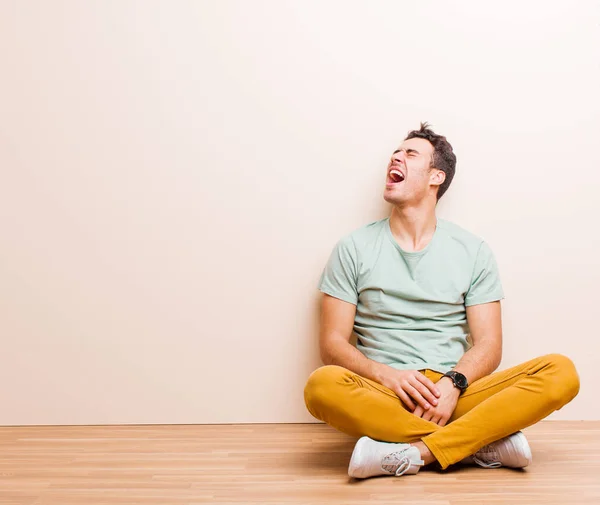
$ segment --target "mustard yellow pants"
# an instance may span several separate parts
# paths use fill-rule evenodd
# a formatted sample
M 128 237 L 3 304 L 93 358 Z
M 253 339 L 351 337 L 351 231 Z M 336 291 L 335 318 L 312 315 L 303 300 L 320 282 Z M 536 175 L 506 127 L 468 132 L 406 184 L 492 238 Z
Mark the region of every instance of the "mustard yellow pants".
M 474 382 L 460 397 L 456 408 L 448 423 L 443 427 L 418 417 L 408 410 L 393 391 L 375 381 L 367 379 L 340 366 L 330 365 L 319 368 L 310 375 L 304 393 L 306 406 L 314 417 L 351 436 L 368 436 L 379 441 L 412 443 L 422 440 L 437 459 L 442 469 L 460 461 L 484 446 L 536 423 L 572 400 L 579 391 L 579 377 L 571 359 L 559 354 L 552 354 L 537 358 L 512 368 L 494 373 Z M 420 370 L 435 383 L 442 377 L 441 373 L 429 370 Z

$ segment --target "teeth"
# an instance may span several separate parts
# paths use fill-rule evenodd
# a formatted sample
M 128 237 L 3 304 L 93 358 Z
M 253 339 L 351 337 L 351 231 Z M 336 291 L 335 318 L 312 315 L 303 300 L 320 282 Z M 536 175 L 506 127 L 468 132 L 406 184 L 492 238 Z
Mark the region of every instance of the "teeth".
M 400 181 L 404 180 L 404 178 L 403 174 L 399 171 L 395 169 L 393 169 L 390 171 L 390 175 L 395 174 L 393 175 L 397 175 Z

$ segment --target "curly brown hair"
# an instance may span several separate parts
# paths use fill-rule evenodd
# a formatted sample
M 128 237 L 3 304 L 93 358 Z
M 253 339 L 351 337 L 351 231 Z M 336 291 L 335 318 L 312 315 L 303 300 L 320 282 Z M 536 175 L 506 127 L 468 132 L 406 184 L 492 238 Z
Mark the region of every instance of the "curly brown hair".
M 438 135 L 431 130 L 430 125 L 426 122 L 421 122 L 419 130 L 413 130 L 409 132 L 405 140 L 413 138 L 421 138 L 430 142 L 434 149 L 432 160 L 430 167 L 439 169 L 444 172 L 446 176 L 444 182 L 438 187 L 437 200 L 439 200 L 447 190 L 450 185 L 455 174 L 456 160 L 456 156 L 451 145 L 447 140 L 445 136 Z

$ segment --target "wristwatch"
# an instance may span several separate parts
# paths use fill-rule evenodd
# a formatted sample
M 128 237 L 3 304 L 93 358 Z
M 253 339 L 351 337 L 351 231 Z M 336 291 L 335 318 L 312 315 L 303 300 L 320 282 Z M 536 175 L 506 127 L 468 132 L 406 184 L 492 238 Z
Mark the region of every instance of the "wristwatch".
M 461 394 L 467 389 L 468 385 L 468 381 L 466 376 L 456 371 L 452 370 L 445 373 L 443 377 L 447 377 L 451 378 L 452 382 L 453 382 L 454 386 L 461 390 Z

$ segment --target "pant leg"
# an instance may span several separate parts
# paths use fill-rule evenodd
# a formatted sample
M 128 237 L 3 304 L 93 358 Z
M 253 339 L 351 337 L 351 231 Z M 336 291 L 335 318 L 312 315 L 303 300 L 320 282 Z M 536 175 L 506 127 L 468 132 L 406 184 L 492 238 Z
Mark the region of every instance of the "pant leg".
M 571 360 L 559 354 L 552 354 L 537 358 L 512 368 L 492 374 L 473 383 L 461 396 L 454 413 L 446 426 L 423 438 L 424 442 L 444 469 L 474 453 L 481 447 L 538 422 L 554 411 L 560 409 L 577 395 L 580 386 L 578 374 Z
M 365 435 L 377 440 L 392 442 L 414 442 L 442 428 L 434 423 L 420 418 L 408 411 L 395 393 L 388 388 L 374 381 L 367 379 L 340 366 L 328 365 L 315 370 L 309 377 L 304 392 L 305 403 L 310 413 L 316 418 L 349 435 L 359 437 Z

